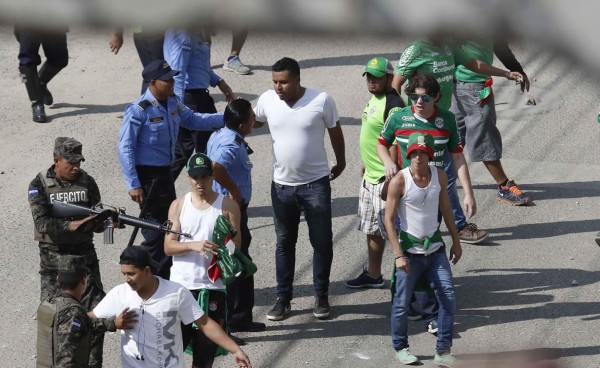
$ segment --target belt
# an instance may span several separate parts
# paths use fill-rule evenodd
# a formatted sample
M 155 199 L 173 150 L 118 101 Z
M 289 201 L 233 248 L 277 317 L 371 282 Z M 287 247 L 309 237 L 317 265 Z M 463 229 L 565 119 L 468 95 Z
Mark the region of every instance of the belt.
M 323 177 L 308 183 L 299 185 L 289 185 L 281 184 L 274 182 L 275 186 L 277 186 L 281 188 L 285 187 L 296 188 L 307 188 L 311 187 L 311 185 L 320 181 L 329 181 L 329 175 Z
M 413 253 L 407 252 L 409 251 L 404 252 L 404 256 L 405 255 L 409 257 L 417 257 L 424 256 L 426 257 L 434 254 L 441 253 L 445 253 L 445 245 L 442 245 L 439 249 L 434 252 L 430 253 L 419 254 L 417 253 Z

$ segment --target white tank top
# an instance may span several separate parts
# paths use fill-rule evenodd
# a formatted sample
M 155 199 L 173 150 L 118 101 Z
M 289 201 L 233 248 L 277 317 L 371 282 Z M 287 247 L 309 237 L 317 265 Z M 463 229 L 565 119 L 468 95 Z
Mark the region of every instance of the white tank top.
M 205 289 L 225 289 L 224 285 L 219 278 L 213 283 L 209 278 L 207 272 L 213 255 L 208 253 L 208 259 L 203 255 L 192 251 L 184 254 L 173 256 L 173 264 L 171 268 L 170 280 L 178 283 L 190 290 Z M 181 228 L 181 232 L 191 234 L 192 238 L 180 237 L 179 241 L 184 242 L 208 240 L 212 240 L 213 230 L 218 216 L 222 214 L 222 204 L 224 196 L 220 194 L 208 209 L 203 210 L 199 210 L 193 206 L 191 193 L 187 193 L 184 198 L 183 204 L 179 218 Z
M 441 188 L 439 183 L 438 170 L 434 167 L 430 165 L 431 179 L 426 188 L 420 188 L 415 183 L 408 167 L 401 171 L 405 179 L 405 193 L 400 201 L 398 211 L 400 218 L 400 226 L 401 230 L 418 238 L 422 238 L 426 236 L 431 237 L 439 227 L 438 217 L 439 205 L 439 196 Z M 442 241 L 430 244 L 427 251 L 420 247 L 413 247 L 408 250 L 411 253 L 423 254 L 428 253 L 433 253 L 443 245 Z

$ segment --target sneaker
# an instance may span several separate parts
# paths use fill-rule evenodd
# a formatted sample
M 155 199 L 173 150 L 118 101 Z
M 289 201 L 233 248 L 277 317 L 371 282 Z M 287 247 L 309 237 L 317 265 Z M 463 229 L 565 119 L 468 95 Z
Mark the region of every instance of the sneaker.
M 441 354 L 436 353 L 434 359 L 434 364 L 439 367 L 448 368 L 452 368 L 456 367 L 458 362 L 456 358 L 448 351 L 447 353 Z
M 267 314 L 267 319 L 274 321 L 278 321 L 282 320 L 290 313 L 291 307 L 290 302 L 278 298 L 274 306 Z
M 242 75 L 248 74 L 252 71 L 251 70 L 250 68 L 243 64 L 238 56 L 233 56 L 225 62 L 223 66 L 223 70 L 233 72 L 237 74 Z
M 478 229 L 476 224 L 472 223 L 467 223 L 467 225 L 462 228 L 458 233 L 461 242 L 472 244 L 477 244 L 481 242 L 486 239 L 488 235 L 487 231 Z
M 413 307 L 413 303 L 411 303 L 407 314 L 407 319 L 411 321 L 417 321 L 422 319 L 422 316 L 420 312 Z
M 420 363 L 419 359 L 411 353 L 410 352 L 408 348 L 404 348 L 404 349 L 399 350 L 395 353 L 399 361 L 404 364 L 407 365 Z
M 429 332 L 431 334 L 437 334 L 438 330 L 438 324 L 436 320 L 433 320 L 428 323 L 427 332 Z
M 595 242 L 598 243 L 596 244 L 600 246 L 600 232 L 598 232 L 595 237 Z
M 362 288 L 381 288 L 385 285 L 381 274 L 378 278 L 374 278 L 369 275 L 367 269 L 364 269 L 362 273 L 355 279 L 349 280 L 345 283 L 346 287 L 355 289 Z
M 316 318 L 321 319 L 326 319 L 330 314 L 330 306 L 328 300 L 328 296 L 326 295 L 321 296 L 317 295 L 316 297 L 315 295 L 315 307 L 313 311 L 313 314 Z
M 508 203 L 508 204 L 518 206 L 525 205 L 530 201 L 527 195 L 521 191 L 517 184 L 514 181 L 510 180 L 506 184 L 506 186 L 498 186 L 498 190 L 497 199 L 498 201 Z

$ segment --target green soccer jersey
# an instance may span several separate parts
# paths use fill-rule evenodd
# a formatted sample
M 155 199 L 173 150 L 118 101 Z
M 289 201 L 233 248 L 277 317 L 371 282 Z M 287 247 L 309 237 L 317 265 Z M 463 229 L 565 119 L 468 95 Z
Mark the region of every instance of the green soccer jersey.
M 433 75 L 437 80 L 440 85 L 441 96 L 437 104 L 441 108 L 446 110 L 450 108 L 451 104 L 451 97 L 454 89 L 453 82 L 456 64 L 465 64 L 470 58 L 459 49 L 454 49 L 450 43 L 446 42 L 440 47 L 436 46 L 428 40 L 423 39 L 415 41 L 411 44 L 403 51 L 397 66 L 395 73 L 403 76 L 407 78 L 409 83 L 411 78 L 419 74 L 428 73 Z
M 466 41 L 457 47 L 470 59 L 475 59 L 480 60 L 490 65 L 492 65 L 494 58 L 494 45 L 492 40 L 481 40 L 477 41 Z M 462 82 L 473 83 L 483 83 L 487 80 L 488 76 L 476 73 L 470 70 L 463 65 L 457 65 L 455 75 L 455 79 Z
M 385 174 L 384 166 L 376 151 L 377 141 L 389 112 L 392 108 L 399 107 L 404 107 L 405 105 L 400 96 L 394 91 L 385 95 L 377 96 L 373 95 L 363 111 L 362 118 L 362 122 L 359 141 L 362 161 L 365 167 L 364 179 L 371 184 L 377 184 Z
M 429 163 L 443 169 L 444 163 L 444 157 L 447 150 L 452 153 L 459 153 L 463 150 L 458 133 L 454 114 L 447 110 L 438 107 L 430 118 L 424 119 L 414 114 L 413 106 L 405 108 L 392 110 L 382 130 L 379 138 L 379 142 L 389 148 L 395 139 L 398 146 L 398 157 L 401 168 L 405 168 L 410 166 L 410 162 L 405 156 L 406 151 L 410 134 L 417 132 L 429 134 L 433 136 L 435 142 L 434 153 L 434 161 Z

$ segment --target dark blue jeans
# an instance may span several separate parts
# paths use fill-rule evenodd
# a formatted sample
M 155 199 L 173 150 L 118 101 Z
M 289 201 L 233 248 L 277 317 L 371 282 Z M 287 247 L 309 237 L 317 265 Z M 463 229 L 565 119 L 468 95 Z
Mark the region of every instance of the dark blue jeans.
M 407 331 L 408 326 L 407 319 L 407 314 L 413 291 L 417 281 L 423 276 L 434 291 L 440 306 L 438 317 L 438 334 L 436 346 L 436 352 L 441 353 L 449 351 L 452 345 L 452 340 L 454 317 L 456 312 L 454 287 L 452 274 L 449 262 L 444 247 L 437 251 L 427 256 L 408 253 L 410 269 L 408 274 L 401 269 L 395 269 L 396 279 L 394 295 L 392 302 L 391 321 L 391 333 L 393 346 L 396 351 L 409 347 Z
M 294 186 L 283 185 L 272 182 L 271 195 L 274 214 L 274 222 L 277 240 L 275 257 L 276 263 L 277 297 L 289 301 L 293 298 L 293 284 L 295 268 L 295 253 L 301 212 L 304 212 L 309 231 L 309 239 L 313 248 L 313 285 L 317 295 L 327 295 L 329 287 L 329 280 L 333 254 L 331 207 L 331 188 L 328 176 L 304 185 Z
M 444 158 L 444 171 L 446 172 L 448 179 L 448 193 L 451 206 L 457 230 L 461 230 L 467 224 L 467 220 L 465 215 L 461 206 L 460 198 L 458 194 L 456 183 L 457 177 L 457 173 L 455 169 L 452 164 L 451 155 L 446 150 L 446 154 Z M 439 217 L 441 221 L 441 212 Z

